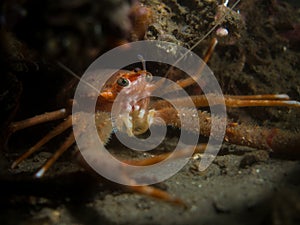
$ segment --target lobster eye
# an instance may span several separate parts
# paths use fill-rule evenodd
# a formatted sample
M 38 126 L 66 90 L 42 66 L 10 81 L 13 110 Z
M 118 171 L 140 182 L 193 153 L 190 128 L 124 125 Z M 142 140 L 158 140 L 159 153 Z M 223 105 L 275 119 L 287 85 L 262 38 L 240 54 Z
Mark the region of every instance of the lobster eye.
M 122 77 L 117 80 L 117 84 L 123 87 L 125 87 L 129 85 L 130 81 L 127 79 Z

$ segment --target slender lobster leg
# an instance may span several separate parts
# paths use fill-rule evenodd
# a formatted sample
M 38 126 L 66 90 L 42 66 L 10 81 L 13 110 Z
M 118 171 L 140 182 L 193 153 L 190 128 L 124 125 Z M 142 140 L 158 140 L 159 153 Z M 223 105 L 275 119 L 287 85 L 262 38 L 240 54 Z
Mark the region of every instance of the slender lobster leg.
M 185 203 L 180 199 L 175 197 L 164 191 L 152 186 L 136 186 L 136 182 L 130 178 L 122 170 L 118 172 L 122 180 L 126 180 L 129 184 L 133 184 L 130 186 L 124 186 L 130 191 L 139 193 L 144 195 L 153 197 L 163 201 L 169 202 L 174 204 L 179 205 L 186 207 Z M 92 174 L 94 174 L 97 179 L 99 179 L 99 176 L 97 172 L 92 168 L 90 166 L 84 159 L 82 155 L 81 155 L 78 150 L 76 154 L 77 160 L 79 162 L 80 162 L 82 167 L 84 168 Z M 117 172 L 119 168 L 118 167 Z
M 17 159 L 14 161 L 11 167 L 12 169 L 14 168 L 21 162 L 27 158 L 35 152 L 41 147 L 55 137 L 64 132 L 64 131 L 72 126 L 72 118 L 70 115 L 67 119 L 52 130 L 44 137 L 33 146 L 27 151 Z
M 191 156 L 190 155 L 190 150 L 186 151 L 183 149 L 184 150 L 174 152 L 159 154 L 160 155 L 156 155 L 150 158 L 135 160 L 121 160 L 125 163 L 136 166 L 143 166 L 152 165 L 156 163 L 158 163 L 166 159 L 170 156 L 172 155 L 173 158 L 171 159 L 178 159 Z M 206 147 L 206 144 L 200 144 L 195 147 L 194 154 L 197 153 L 203 153 Z
M 261 95 L 225 95 L 226 98 L 234 99 L 245 100 L 278 100 L 290 100 L 289 96 L 285 94 L 263 94 Z
M 176 83 L 183 88 L 187 87 L 195 83 L 195 81 L 200 79 L 204 68 L 206 65 L 206 64 L 210 59 L 216 46 L 218 42 L 216 38 L 213 38 L 211 41 L 210 45 L 204 56 L 203 61 L 204 62 L 200 67 L 196 73 L 196 75 L 192 77 L 189 77 L 185 79 L 177 81 Z
M 216 117 L 215 119 L 227 124 L 226 129 L 224 140 L 227 142 L 234 144 L 252 147 L 258 149 L 272 150 L 275 153 L 283 153 L 293 155 L 300 155 L 299 147 L 300 143 L 300 133 L 283 130 L 275 128 L 266 128 L 258 126 L 247 124 L 239 124 L 225 121 L 224 118 L 220 118 Z M 160 117 L 169 125 L 180 128 L 180 115 L 178 115 L 178 111 L 175 109 L 170 107 L 156 111 L 155 117 Z M 201 128 L 200 130 L 200 134 L 208 137 L 211 133 L 211 117 L 210 113 L 198 111 L 199 124 Z M 192 112 L 188 109 L 180 112 L 181 114 L 189 118 L 193 118 Z M 192 124 L 195 122 L 191 119 L 190 123 Z M 189 129 L 188 124 L 184 129 Z M 159 120 L 153 120 L 156 121 L 159 123 Z M 192 132 L 196 131 L 190 130 Z
M 55 137 L 62 133 L 66 130 L 72 126 L 72 116 L 69 116 L 67 119 L 56 127 L 45 136 L 32 147 L 17 159 L 13 163 L 11 167 L 12 169 L 35 152 L 41 147 Z M 41 168 L 35 175 L 35 177 L 39 178 L 43 176 L 44 174 L 62 154 L 75 142 L 73 131 L 72 133 L 67 139 L 54 154 Z M 108 113 L 98 112 L 96 115 L 96 121 L 98 125 L 98 129 L 100 137 L 106 143 L 108 140 L 112 129 L 109 120 L 110 118 Z M 81 126 L 84 131 L 84 127 L 88 125 L 84 123 L 79 123 L 78 120 L 80 120 L 80 116 L 78 113 L 75 119 L 75 123 L 80 126 Z
M 186 204 L 179 198 L 174 197 L 166 192 L 166 191 L 161 190 L 152 186 L 129 186 L 128 188 L 133 191 L 138 193 L 153 197 L 168 202 L 186 207 Z
M 257 95 L 241 96 L 216 96 L 212 94 L 208 94 L 206 95 L 192 96 L 188 97 L 191 98 L 194 105 L 192 106 L 188 103 L 191 101 L 187 101 L 186 98 L 174 99 L 171 101 L 183 107 L 204 107 L 213 105 L 222 104 L 222 102 L 225 102 L 225 105 L 229 107 L 246 107 L 267 106 L 298 107 L 296 108 L 300 107 L 300 102 L 291 100 L 290 101 L 288 96 L 283 94 L 278 95 L 278 94 Z M 152 104 L 152 107 L 156 109 L 162 109 L 168 107 L 173 107 L 168 101 L 160 100 Z M 210 102 L 208 102 L 207 98 L 210 98 Z
M 67 113 L 65 108 L 58 110 L 52 112 L 46 113 L 39 115 L 20 121 L 11 123 L 10 128 L 9 126 L 10 133 L 13 133 L 19 130 L 39 124 L 56 120 L 66 117 Z
M 72 126 L 72 115 L 67 118 L 67 119 L 51 131 L 35 145 L 30 149 L 26 152 L 13 163 L 12 168 L 16 166 L 22 161 L 32 154 L 49 141 L 56 136 L 60 134 Z M 54 154 L 41 168 L 35 175 L 36 179 L 42 177 L 45 173 L 54 163 L 71 145 L 75 143 L 75 139 L 73 131 L 66 140 Z M 99 127 L 98 131 L 99 131 L 100 138 L 104 139 L 105 144 L 108 140 L 112 129 L 111 127 L 111 123 L 108 122 L 109 118 L 109 114 L 102 112 L 96 114 L 96 120 Z M 73 119 L 75 118 L 75 122 L 78 126 L 82 126 L 83 131 L 87 124 L 78 121 L 80 120 L 80 114 L 77 114 Z
M 182 80 L 177 81 L 176 84 L 183 88 L 187 87 L 195 83 L 196 83 L 196 81 L 200 79 L 202 73 L 204 68 L 205 68 L 206 64 L 209 60 L 211 57 L 216 46 L 218 42 L 216 38 L 213 38 L 208 49 L 205 54 L 202 65 L 199 68 L 195 75 Z M 176 89 L 171 85 L 165 90 L 163 91 L 167 92 L 171 92 Z M 167 73 L 166 77 L 168 78 L 168 74 L 171 69 L 168 70 Z M 157 86 L 161 85 L 158 82 Z M 176 62 L 175 64 L 172 66 L 176 66 Z M 178 62 L 180 59 L 177 61 Z
M 267 95 L 262 95 L 240 96 L 225 96 L 225 100 L 226 106 L 233 107 L 238 107 L 259 106 L 279 106 L 296 107 L 300 107 L 300 103 L 295 101 L 286 101 L 290 98 L 284 94 L 265 94 Z M 193 77 L 189 77 L 185 79 L 177 81 L 176 83 L 183 88 L 187 87 L 193 84 L 202 77 L 201 75 L 205 65 L 210 59 L 218 42 L 216 38 L 213 38 L 208 49 L 205 54 L 203 61 L 204 62 L 199 68 L 195 75 Z M 200 107 L 201 106 L 208 106 L 207 100 L 205 96 L 191 96 L 196 106 Z M 172 86 L 167 88 L 167 92 L 172 92 Z M 180 100 L 185 103 L 190 101 Z M 159 100 L 158 103 L 162 103 Z M 215 100 L 218 101 L 217 97 Z
M 291 100 L 279 100 L 265 99 L 267 100 L 261 99 L 242 99 L 225 97 L 225 105 L 229 107 L 247 107 L 266 106 L 273 106 L 292 107 L 300 107 L 300 102 L 295 101 Z
M 35 175 L 36 178 L 39 178 L 43 176 L 44 174 L 53 164 L 70 146 L 75 143 L 75 138 L 73 134 L 73 133 L 70 135 L 69 135 L 65 142 L 60 147 L 54 154 L 42 167 Z

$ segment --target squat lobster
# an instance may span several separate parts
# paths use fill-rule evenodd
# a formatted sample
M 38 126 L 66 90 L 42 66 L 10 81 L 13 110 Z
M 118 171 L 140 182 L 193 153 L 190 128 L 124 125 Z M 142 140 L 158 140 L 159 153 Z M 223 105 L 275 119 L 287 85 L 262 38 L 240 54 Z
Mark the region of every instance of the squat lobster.
M 112 132 L 114 131 L 110 115 L 113 104 L 119 104 L 119 102 L 115 102 L 117 96 L 125 87 L 128 93 L 134 95 L 136 89 L 147 91 L 151 94 L 155 87 L 150 82 L 152 74 L 144 69 L 131 71 L 121 70 L 114 74 L 107 82 L 99 94 L 96 105 L 95 120 L 100 138 L 105 144 L 108 142 Z M 174 99 L 183 109 L 179 112 L 168 102 L 164 100 L 151 100 L 149 93 L 142 99 L 131 103 L 128 113 L 129 118 L 124 118 L 127 128 L 126 132 L 131 135 L 139 135 L 144 133 L 153 125 L 162 125 L 162 119 L 167 125 L 181 128 L 180 117 L 183 115 L 192 119 L 196 115 L 188 109 L 193 106 L 184 99 Z M 259 149 L 271 150 L 275 152 L 285 152 L 299 154 L 298 148 L 300 140 L 300 134 L 273 128 L 267 128 L 244 124 L 239 124 L 231 121 L 227 121 L 226 131 L 224 141 L 235 144 L 248 146 Z M 10 125 L 10 130 L 12 133 L 37 124 L 64 118 L 66 119 L 50 132 L 20 157 L 13 162 L 12 168 L 14 168 L 20 163 L 52 139 L 65 131 L 73 125 L 78 125 L 76 119 L 80 117 L 80 114 L 71 116 L 66 109 L 61 109 L 56 111 L 44 114 L 19 122 L 15 122 Z M 226 106 L 231 107 L 282 106 L 300 108 L 300 103 L 296 101 L 291 101 L 287 95 L 270 94 L 266 95 L 238 96 L 224 96 Z M 159 198 L 177 204 L 184 204 L 181 200 L 170 195 L 166 192 L 150 186 L 132 186 L 130 188 L 137 192 Z M 51 166 L 69 147 L 75 143 L 75 138 L 73 132 L 54 154 L 41 168 L 34 176 L 40 179 Z M 207 137 L 211 135 L 211 114 L 198 110 L 197 115 L 201 129 L 199 134 Z M 164 159 L 171 154 L 167 153 L 143 160 L 124 160 L 124 162 L 134 165 L 151 165 Z M 208 106 L 207 96 L 201 95 L 191 96 L 192 102 L 197 108 Z M 195 82 L 191 77 L 176 82 L 182 88 L 188 87 Z M 216 44 L 216 39 L 213 39 L 211 46 L 205 57 L 205 62 L 208 61 Z M 187 153 L 183 150 L 182 152 L 176 154 L 175 157 L 186 157 Z M 196 147 L 196 151 L 200 152 L 205 149 L 205 145 L 200 145 Z M 219 97 L 213 97 L 216 105 L 219 104 Z M 201 67 L 197 76 L 201 76 Z M 85 126 L 83 123 L 82 132 L 84 132 Z M 196 132 L 191 128 L 190 132 Z M 135 184 L 134 179 L 130 183 Z M 161 121 L 155 118 L 161 118 Z

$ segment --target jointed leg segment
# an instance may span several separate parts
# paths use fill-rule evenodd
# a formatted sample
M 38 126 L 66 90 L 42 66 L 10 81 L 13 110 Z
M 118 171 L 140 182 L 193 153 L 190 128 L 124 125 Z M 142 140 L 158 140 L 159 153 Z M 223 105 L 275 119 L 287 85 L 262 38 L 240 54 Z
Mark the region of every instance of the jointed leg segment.
M 35 152 L 45 144 L 55 137 L 62 133 L 66 130 L 72 126 L 72 118 L 70 115 L 64 122 L 60 124 L 52 130 L 44 137 L 33 146 L 26 152 L 13 162 L 11 168 L 15 168 L 18 164 L 27 158 L 32 154 Z M 40 116 L 40 117 L 44 115 L 44 114 Z
M 42 167 L 35 175 L 36 178 L 39 178 L 43 176 L 44 174 L 53 164 L 70 146 L 75 143 L 75 139 L 73 133 L 72 133 L 60 147 L 54 154 Z
M 172 99 L 172 103 L 178 105 L 182 107 L 207 107 L 220 104 L 222 105 L 225 102 L 226 107 L 257 107 L 261 106 L 268 107 L 273 107 L 277 106 L 284 107 L 295 107 L 300 108 L 300 102 L 290 100 L 288 96 L 284 94 L 273 94 L 275 95 L 269 94 L 265 95 L 233 96 L 231 95 L 219 96 L 212 94 L 205 95 L 199 95 L 187 97 L 191 99 L 194 105 L 190 105 L 190 101 L 185 98 L 176 99 Z M 156 110 L 171 107 L 173 106 L 167 101 L 163 100 L 160 100 L 152 103 L 152 107 L 156 109 Z
M 11 133 L 13 133 L 19 130 L 39 124 L 56 120 L 66 117 L 67 113 L 65 108 L 51 112 L 42 114 L 31 118 L 16 122 L 11 123 L 10 128 L 9 126 L 10 132 Z

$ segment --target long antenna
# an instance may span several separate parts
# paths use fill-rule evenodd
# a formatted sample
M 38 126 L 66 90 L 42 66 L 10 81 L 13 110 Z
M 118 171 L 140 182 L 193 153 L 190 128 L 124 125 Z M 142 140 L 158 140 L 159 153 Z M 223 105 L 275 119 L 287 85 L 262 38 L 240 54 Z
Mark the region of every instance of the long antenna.
M 174 66 L 178 64 L 178 62 L 179 62 L 188 54 L 196 47 L 205 39 L 220 25 L 222 20 L 230 13 L 228 12 L 230 11 L 226 12 L 212 28 L 198 41 L 184 54 L 172 65 Z M 240 1 L 241 0 L 238 0 L 238 1 L 234 3 L 232 7 L 230 9 L 232 10 L 237 6 Z M 222 4 L 225 6 L 226 6 L 228 2 L 229 1 L 224 1 L 226 2 Z M 171 69 L 169 69 L 167 73 L 167 75 L 170 70 Z
M 184 54 L 171 66 L 173 66 L 177 65 L 180 61 L 196 47 L 205 39 L 220 25 L 222 20 L 230 13 L 228 12 L 226 12 L 221 18 L 205 35 L 198 41 Z M 79 80 L 83 81 L 83 83 L 87 85 L 97 91 L 99 91 L 98 89 L 88 82 L 84 80 L 76 74 L 70 69 L 64 65 L 60 62 L 57 62 L 58 66 L 59 66 L 67 72 L 78 79 Z M 138 55 L 137 57 L 141 60 L 143 68 L 143 70 L 146 70 L 146 62 L 142 55 Z M 241 0 L 237 0 L 230 9 L 232 10 L 237 6 L 240 1 Z M 224 6 L 228 6 L 227 5 L 229 1 L 227 0 L 223 1 L 223 3 Z M 166 75 L 171 71 L 171 67 L 167 72 Z
M 63 64 L 61 62 L 57 61 L 57 65 L 61 67 L 64 70 L 70 74 L 75 77 L 80 81 L 82 81 L 82 82 L 90 87 L 96 91 L 99 92 L 99 90 L 98 89 L 88 82 L 84 80 L 79 76 L 75 73 L 69 68 Z
M 142 66 L 143 68 L 142 69 L 146 71 L 146 62 L 142 55 L 138 54 L 137 56 L 140 61 L 142 62 Z

